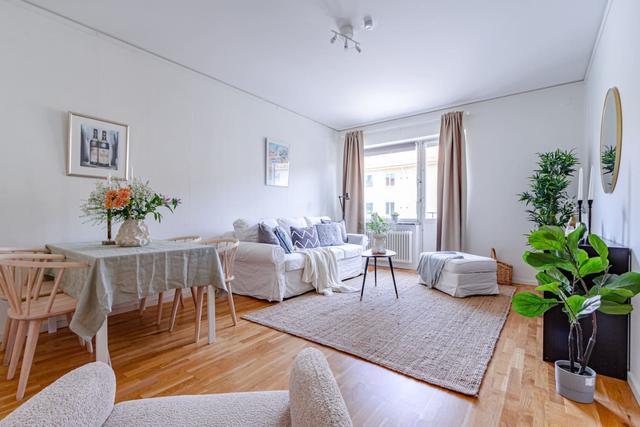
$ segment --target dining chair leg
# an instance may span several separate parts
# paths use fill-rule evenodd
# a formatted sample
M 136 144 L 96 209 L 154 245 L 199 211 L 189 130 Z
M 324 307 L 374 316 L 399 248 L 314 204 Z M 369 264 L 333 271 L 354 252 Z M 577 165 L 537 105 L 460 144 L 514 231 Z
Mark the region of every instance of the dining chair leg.
M 194 307 L 197 307 L 197 296 L 198 288 L 196 287 L 191 287 L 191 292 L 192 298 L 194 305 Z
M 10 319 L 11 324 L 9 329 L 9 333 L 7 339 L 7 344 L 5 349 L 5 353 L 3 363 L 5 366 L 9 365 L 12 352 L 16 337 L 17 321 Z
M 139 315 L 142 315 L 146 307 L 146 297 L 142 298 L 141 299 L 139 305 Z
M 12 380 L 15 375 L 22 351 L 24 347 L 27 329 L 27 321 L 16 321 L 18 325 L 17 328 L 15 340 L 13 346 L 13 350 L 11 356 L 9 368 L 7 374 L 7 380 Z
M 182 292 L 180 292 L 179 303 L 180 303 L 180 307 L 183 308 L 184 308 L 184 303 L 183 296 Z
M 197 299 L 196 297 L 197 304 L 196 307 L 195 331 L 195 343 L 197 344 L 199 340 L 201 323 L 203 303 L 204 291 L 205 287 L 199 287 L 196 290 Z
M 237 324 L 237 318 L 236 314 L 235 307 L 232 290 L 231 287 L 231 282 L 229 282 L 225 285 L 227 285 L 227 296 L 229 308 L 234 326 L 238 325 Z
M 24 396 L 29 376 L 38 339 L 40 330 L 40 320 L 33 320 L 29 322 L 27 339 L 25 347 L 25 351 L 22 364 L 17 392 L 16 396 L 16 400 L 21 400 Z
M 2 341 L 0 344 L 0 351 L 4 351 L 7 347 L 6 344 L 8 340 L 9 334 L 10 336 L 11 319 L 7 317 L 5 322 L 3 334 Z
M 86 344 L 87 350 L 90 354 L 93 354 L 94 352 L 93 343 L 93 339 L 88 339 L 90 340 L 86 340 Z
M 170 320 L 169 331 L 173 331 L 175 327 L 176 319 L 178 308 L 182 299 L 182 290 L 183 289 L 179 288 L 175 290 L 175 294 L 172 306 L 171 316 Z
M 162 319 L 163 299 L 163 292 L 159 292 L 158 296 L 156 324 L 160 325 Z

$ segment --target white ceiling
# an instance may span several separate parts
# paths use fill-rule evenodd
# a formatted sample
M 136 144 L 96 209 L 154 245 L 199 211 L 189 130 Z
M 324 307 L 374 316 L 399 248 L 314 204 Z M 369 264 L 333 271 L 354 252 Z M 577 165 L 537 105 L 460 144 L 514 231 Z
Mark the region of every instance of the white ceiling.
M 606 0 L 393 0 L 180 0 L 120 0 L 98 1 L 76 0 L 29 0 L 35 4 L 199 71 L 338 130 L 378 121 L 583 79 L 602 18 Z M 362 43 L 363 54 L 329 44 L 330 30 L 350 19 L 356 29 L 354 38 Z M 374 30 L 366 33 L 362 28 L 362 16 L 371 13 L 375 22 Z

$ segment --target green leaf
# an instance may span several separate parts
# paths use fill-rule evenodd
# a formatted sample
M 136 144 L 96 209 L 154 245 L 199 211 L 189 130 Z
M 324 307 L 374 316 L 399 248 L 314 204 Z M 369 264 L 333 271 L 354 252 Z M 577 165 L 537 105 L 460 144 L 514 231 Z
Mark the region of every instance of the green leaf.
M 539 250 L 560 251 L 564 250 L 565 237 L 562 228 L 555 226 L 544 226 L 530 235 L 528 241 L 533 248 Z
M 595 311 L 600 307 L 601 303 L 601 295 L 596 296 L 585 299 L 578 313 L 578 319 L 589 315 Z
M 578 265 L 581 266 L 585 264 L 588 260 L 589 258 L 588 254 L 585 250 L 581 249 L 577 249 L 575 252 Z
M 571 322 L 577 320 L 580 311 L 586 299 L 584 296 L 578 295 L 571 295 L 565 302 L 565 309 L 570 318 Z
M 567 243 L 569 247 L 572 251 L 577 251 L 578 247 L 580 241 L 583 237 L 585 233 L 586 229 L 585 225 L 581 223 L 578 227 L 567 236 Z
M 551 308 L 559 303 L 559 301 L 555 299 L 544 298 L 532 292 L 520 292 L 513 297 L 512 304 L 514 311 L 523 316 L 528 317 L 536 317 L 541 315 Z
M 601 258 L 594 257 L 587 260 L 580 268 L 579 273 L 581 277 L 584 277 L 591 274 L 601 273 L 601 272 L 605 271 L 608 265 L 608 260 L 604 260 Z
M 525 263 L 538 270 L 547 270 L 551 268 L 559 268 L 573 273 L 577 273 L 572 264 L 565 259 L 550 253 L 530 252 L 526 250 L 523 255 L 523 259 Z
M 613 289 L 627 289 L 633 292 L 634 296 L 640 293 L 640 273 L 636 272 L 628 272 L 614 278 L 606 281 L 606 288 Z
M 556 268 L 550 268 L 545 271 L 545 273 L 552 277 L 556 280 L 562 283 L 567 286 L 571 285 L 569 278 L 559 270 Z
M 600 306 L 598 310 L 603 313 L 614 315 L 623 315 L 630 314 L 634 307 L 630 304 L 621 304 L 614 302 L 606 300 L 602 300 Z
M 604 241 L 598 236 L 594 234 L 590 234 L 588 237 L 589 242 L 591 246 L 596 252 L 604 261 L 608 261 L 608 254 L 609 252 L 608 247 Z
M 545 292 L 550 292 L 556 295 L 560 296 L 561 293 L 560 288 L 561 284 L 558 282 L 554 282 L 550 283 L 546 283 L 539 286 L 534 289 L 541 292 L 547 291 Z
M 633 297 L 634 293 L 630 290 L 622 288 L 616 289 L 608 288 L 606 287 L 598 288 L 594 287 L 590 289 L 597 289 L 597 293 L 603 298 L 601 299 L 621 303 L 626 303 L 627 299 Z

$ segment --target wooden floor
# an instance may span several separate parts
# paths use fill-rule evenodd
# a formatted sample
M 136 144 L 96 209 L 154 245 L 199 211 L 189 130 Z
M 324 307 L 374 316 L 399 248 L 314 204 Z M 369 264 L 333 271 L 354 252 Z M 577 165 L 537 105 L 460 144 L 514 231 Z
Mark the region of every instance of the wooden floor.
M 355 425 L 383 426 L 543 426 L 640 425 L 640 410 L 626 382 L 604 377 L 598 377 L 596 401 L 591 405 L 577 404 L 562 398 L 555 393 L 553 367 L 541 360 L 542 324 L 541 319 L 526 319 L 510 313 L 477 398 L 467 397 L 396 373 L 340 352 L 243 320 L 236 327 L 232 326 L 225 298 L 217 301 L 217 343 L 206 345 L 206 319 L 202 322 L 202 339 L 198 346 L 193 343 L 193 303 L 185 298 L 185 308 L 180 312 L 176 331 L 168 333 L 168 315 L 161 326 L 154 326 L 155 307 L 149 307 L 141 318 L 136 311 L 109 318 L 110 349 L 117 380 L 117 401 L 168 395 L 287 389 L 289 365 L 297 353 L 306 346 L 321 348 L 335 374 Z M 53 334 L 41 334 L 25 400 L 63 374 L 92 360 L 92 356 L 79 348 L 77 337 L 64 328 Z M 0 415 L 4 416 L 19 404 L 15 400 L 17 380 L 0 382 Z M 267 302 L 236 296 L 239 315 L 268 306 Z M 0 367 L 0 377 L 6 377 L 7 367 Z

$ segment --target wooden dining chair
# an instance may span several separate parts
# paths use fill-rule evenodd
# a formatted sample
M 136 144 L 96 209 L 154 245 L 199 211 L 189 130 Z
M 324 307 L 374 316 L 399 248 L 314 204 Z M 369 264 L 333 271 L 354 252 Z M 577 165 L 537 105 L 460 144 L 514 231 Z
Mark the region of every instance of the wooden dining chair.
M 22 399 L 26 388 L 40 331 L 41 321 L 55 316 L 66 315 L 75 311 L 76 300 L 68 295 L 58 292 L 63 274 L 67 269 L 84 268 L 89 266 L 85 263 L 60 260 L 59 255 L 41 254 L 30 254 L 10 254 L 0 255 L 0 287 L 9 303 L 8 317 L 17 325 L 14 341 L 12 347 L 7 379 L 12 380 L 15 374 L 24 347 L 24 354 L 16 397 L 17 401 Z M 45 298 L 38 295 L 43 284 L 45 275 L 49 272 L 53 273 L 55 277 L 53 287 L 49 296 Z
M 199 242 L 202 240 L 200 236 L 194 235 L 186 235 L 184 236 L 179 236 L 166 239 L 167 241 L 180 242 Z M 163 303 L 164 292 L 159 292 L 158 295 L 157 311 L 156 316 L 156 324 L 159 325 L 162 319 Z M 140 300 L 139 307 L 139 312 L 141 316 L 143 314 L 146 307 L 146 297 L 144 297 Z M 180 304 L 183 304 L 182 297 L 180 294 Z M 192 293 L 194 304 L 196 303 L 195 297 Z
M 234 326 L 237 326 L 237 319 L 231 284 L 234 279 L 234 268 L 235 260 L 240 241 L 236 239 L 212 239 L 201 241 L 202 244 L 216 247 L 220 259 L 227 291 L 227 299 Z M 204 285 L 195 288 L 191 288 L 192 294 L 196 294 L 195 337 L 196 344 L 199 339 L 204 295 L 208 285 Z M 179 303 L 179 299 L 182 289 L 177 288 L 173 303 L 169 330 L 173 331 L 175 327 L 176 317 Z
M 5 321 L 2 341 L 0 344 L 0 351 L 5 351 L 3 362 L 5 366 L 9 365 L 11 352 L 11 348 L 10 348 L 15 337 L 16 325 L 11 319 L 7 318 Z M 16 247 L 0 247 L 0 255 L 15 254 L 50 254 L 50 252 L 47 248 L 43 247 L 22 248 Z M 49 296 L 53 287 L 53 281 L 46 277 L 46 275 L 40 290 L 39 291 L 38 296 L 42 297 Z M 63 255 L 57 255 L 53 257 L 43 257 L 49 259 L 64 259 Z M 0 291 L 0 300 L 8 302 L 6 296 Z M 9 343 L 9 348 L 6 347 Z

